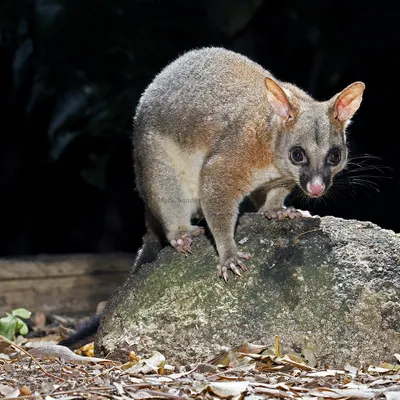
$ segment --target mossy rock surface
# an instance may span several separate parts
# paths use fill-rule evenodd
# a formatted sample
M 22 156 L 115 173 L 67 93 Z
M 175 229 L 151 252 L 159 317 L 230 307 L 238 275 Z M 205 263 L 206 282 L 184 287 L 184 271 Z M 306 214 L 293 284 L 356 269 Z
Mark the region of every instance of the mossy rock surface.
M 185 257 L 170 248 L 163 249 L 154 263 L 146 264 L 125 283 L 112 297 L 105 308 L 95 345 L 96 355 L 113 357 L 125 361 L 130 350 L 146 356 L 156 349 L 165 355 L 168 363 L 185 363 L 198 362 L 229 348 L 250 341 L 262 344 L 272 344 L 275 335 L 279 335 L 285 351 L 299 351 L 305 347 L 312 348 L 320 365 L 327 363 L 331 366 L 343 367 L 345 363 L 361 364 L 382 361 L 393 361 L 393 354 L 400 351 L 400 236 L 371 223 L 327 217 L 296 220 L 270 221 L 257 214 L 246 214 L 241 217 L 235 236 L 241 250 L 249 252 L 254 256 L 247 264 L 249 270 L 240 277 L 231 275 L 227 283 L 216 277 L 215 268 L 218 261 L 215 249 L 207 238 L 195 238 L 192 255 Z

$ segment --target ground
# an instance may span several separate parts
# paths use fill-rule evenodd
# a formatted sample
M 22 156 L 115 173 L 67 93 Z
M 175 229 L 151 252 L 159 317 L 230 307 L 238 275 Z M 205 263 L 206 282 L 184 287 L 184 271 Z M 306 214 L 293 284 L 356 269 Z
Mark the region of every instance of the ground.
M 384 365 L 354 366 L 346 365 L 340 370 L 331 370 L 328 365 L 321 369 L 314 368 L 315 362 L 311 353 L 306 359 L 280 349 L 279 337 L 270 347 L 247 343 L 196 364 L 181 366 L 168 364 L 163 355 L 155 350 L 151 358 L 143 359 L 138 355 L 133 354 L 123 363 L 91 357 L 92 344 L 73 353 L 61 346 L 54 345 L 73 320 L 54 317 L 51 324 L 45 325 L 39 316 L 39 325 L 31 324 L 30 338 L 18 337 L 11 343 L 4 340 L 0 343 L 0 398 L 37 399 L 164 399 L 213 399 L 226 398 L 255 400 L 266 398 L 338 399 L 349 398 L 400 399 L 400 365 Z M 86 352 L 89 356 L 77 355 Z

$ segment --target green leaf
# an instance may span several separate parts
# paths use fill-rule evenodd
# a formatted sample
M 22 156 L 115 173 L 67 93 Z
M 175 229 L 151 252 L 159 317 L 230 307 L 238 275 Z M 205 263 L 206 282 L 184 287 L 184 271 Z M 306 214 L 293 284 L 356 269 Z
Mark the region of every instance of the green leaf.
M 0 323 L 6 324 L 10 324 L 14 319 L 15 317 L 7 313 L 7 316 L 0 319 Z
M 31 312 L 23 308 L 19 308 L 12 311 L 12 315 L 14 316 L 18 316 L 25 319 L 29 318 L 31 316 Z
M 16 327 L 16 331 L 20 333 L 22 335 L 26 335 L 28 332 L 28 327 L 25 322 L 18 318 L 16 318 L 17 325 Z
M 15 332 L 16 332 L 17 322 L 16 320 L 11 321 L 11 323 L 5 323 L 0 320 L 0 334 L 11 341 L 14 340 Z

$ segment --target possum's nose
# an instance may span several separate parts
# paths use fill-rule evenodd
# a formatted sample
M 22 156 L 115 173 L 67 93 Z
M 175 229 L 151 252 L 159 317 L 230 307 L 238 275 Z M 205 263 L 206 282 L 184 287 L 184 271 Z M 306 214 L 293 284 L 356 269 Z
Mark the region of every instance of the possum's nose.
M 318 177 L 311 180 L 311 181 L 307 183 L 307 191 L 309 195 L 313 197 L 317 197 L 321 195 L 325 190 L 325 184 L 323 183 L 321 178 Z

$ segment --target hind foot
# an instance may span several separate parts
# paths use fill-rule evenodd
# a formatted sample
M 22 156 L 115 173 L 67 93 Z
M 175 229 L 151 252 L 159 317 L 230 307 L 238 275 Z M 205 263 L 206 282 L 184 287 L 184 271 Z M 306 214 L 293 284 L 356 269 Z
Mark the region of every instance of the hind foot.
M 192 253 L 191 250 L 192 238 L 198 236 L 202 235 L 206 232 L 205 231 L 203 227 L 194 226 L 190 231 L 182 234 L 174 239 L 173 238 L 170 242 L 171 246 L 174 247 L 177 252 L 185 254 Z
M 286 218 L 293 219 L 306 218 L 311 217 L 311 214 L 307 211 L 300 210 L 296 209 L 293 207 L 288 207 L 286 208 L 282 207 L 282 208 L 275 210 L 268 210 L 263 213 L 266 218 L 270 220 L 273 219 L 277 219 L 281 220 Z

